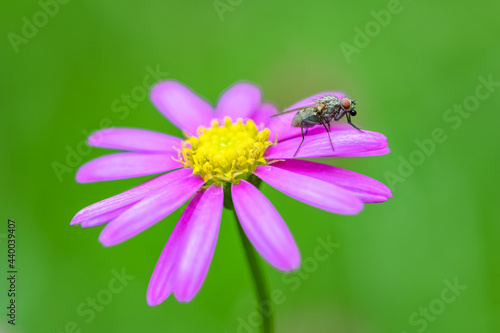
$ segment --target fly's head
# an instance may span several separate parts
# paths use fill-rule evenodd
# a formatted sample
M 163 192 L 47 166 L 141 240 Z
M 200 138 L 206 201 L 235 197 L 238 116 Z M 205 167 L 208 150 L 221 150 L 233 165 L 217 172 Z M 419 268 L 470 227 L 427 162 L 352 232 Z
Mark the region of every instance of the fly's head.
M 340 104 L 341 102 L 341 107 L 346 115 L 348 113 L 352 116 L 356 116 L 357 113 L 355 109 L 354 111 L 354 106 L 356 105 L 356 101 L 354 100 L 349 99 L 348 97 L 345 97 L 341 99 Z

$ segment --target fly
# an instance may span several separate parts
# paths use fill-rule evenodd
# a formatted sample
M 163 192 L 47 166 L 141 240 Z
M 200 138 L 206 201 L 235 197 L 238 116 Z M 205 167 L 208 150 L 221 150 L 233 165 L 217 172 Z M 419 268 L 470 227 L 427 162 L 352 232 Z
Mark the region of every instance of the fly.
M 352 117 L 356 116 L 357 112 L 353 109 L 357 102 L 346 97 L 340 99 L 334 96 L 326 96 L 320 99 L 314 100 L 315 104 L 310 105 L 290 110 L 283 111 L 271 117 L 278 116 L 292 112 L 297 112 L 293 119 L 292 126 L 301 128 L 302 140 L 294 155 L 295 156 L 298 152 L 307 134 L 308 129 L 316 125 L 323 125 L 328 134 L 332 150 L 334 150 L 330 135 L 330 123 L 332 120 L 337 121 L 346 116 L 348 123 L 356 129 L 362 132 L 362 130 L 352 123 L 351 118 Z M 304 128 L 306 129 L 304 134 Z

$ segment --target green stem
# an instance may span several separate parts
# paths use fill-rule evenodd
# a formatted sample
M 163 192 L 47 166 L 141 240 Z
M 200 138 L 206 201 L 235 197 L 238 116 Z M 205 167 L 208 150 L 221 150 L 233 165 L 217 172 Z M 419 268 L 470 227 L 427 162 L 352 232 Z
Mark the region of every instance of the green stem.
M 261 333 L 270 333 L 274 332 L 273 322 L 274 324 L 274 311 L 273 304 L 270 300 L 268 287 L 262 270 L 259 264 L 257 254 L 242 228 L 235 210 L 233 209 L 239 232 L 248 262 L 251 270 L 259 303 L 259 309 L 262 315 L 263 321 L 261 327 Z M 262 306 L 267 303 L 271 308 L 267 311 L 262 311 Z

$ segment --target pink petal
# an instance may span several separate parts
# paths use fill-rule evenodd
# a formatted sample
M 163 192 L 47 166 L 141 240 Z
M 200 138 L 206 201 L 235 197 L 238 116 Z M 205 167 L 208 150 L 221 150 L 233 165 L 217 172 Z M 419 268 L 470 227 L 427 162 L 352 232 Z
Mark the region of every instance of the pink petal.
M 313 135 L 307 135 L 301 147 L 296 156 L 294 155 L 303 138 L 299 137 L 286 140 L 268 148 L 265 153 L 265 158 L 310 158 L 314 157 L 347 156 L 370 156 L 370 155 L 387 153 L 387 138 L 383 135 L 377 132 L 365 131 L 361 132 L 353 129 L 354 130 L 347 130 L 333 131 L 330 133 L 333 146 L 335 150 L 332 150 L 327 132 Z
M 294 240 L 285 222 L 269 200 L 254 186 L 245 180 L 241 180 L 239 184 L 233 184 L 231 189 L 233 202 L 239 220 L 246 235 L 261 256 L 273 266 L 282 271 L 290 271 L 298 268 L 301 262 L 300 253 Z
M 88 137 L 87 141 L 90 146 L 105 148 L 124 150 L 140 152 L 173 152 L 177 151 L 172 147 L 181 148 L 182 139 L 162 133 L 148 130 L 133 128 L 121 128 L 113 127 L 100 130 L 93 133 Z
M 390 153 L 390 149 L 387 147 L 383 148 L 366 152 L 359 152 L 351 153 L 347 156 L 352 157 L 357 157 L 376 156 L 385 155 Z
M 181 169 L 159 176 L 144 183 L 114 196 L 95 203 L 79 211 L 74 217 L 71 222 L 71 225 L 83 223 L 95 219 L 131 204 L 134 204 L 158 189 L 161 188 L 170 183 L 189 176 L 193 171 L 190 169 Z
M 193 174 L 183 179 L 180 179 L 161 188 L 136 204 L 107 225 L 102 231 L 99 237 L 100 242 L 105 246 L 112 246 L 127 240 L 133 237 L 163 219 L 187 201 L 204 183 L 203 179 L 198 175 Z
M 80 183 L 84 183 L 122 179 L 150 175 L 171 170 L 177 168 L 181 168 L 182 165 L 171 157 L 177 157 L 177 154 L 170 153 L 145 153 L 121 152 L 98 157 L 82 165 L 77 172 L 76 177 L 76 181 Z
M 272 166 L 299 174 L 315 178 L 344 188 L 350 191 L 364 202 L 383 202 L 392 197 L 391 190 L 384 184 L 374 179 L 352 171 L 332 166 L 314 162 L 294 159 L 280 161 L 272 164 Z
M 198 201 L 193 204 L 192 211 L 186 218 L 187 224 L 185 231 L 182 237 L 182 242 L 179 246 L 178 260 L 176 270 L 176 280 L 174 288 L 174 293 L 177 299 L 181 302 L 187 302 L 191 301 L 200 289 L 206 277 L 215 250 L 221 218 L 224 196 L 222 186 L 211 185 L 205 193 L 198 193 L 201 197 Z
M 215 113 L 213 118 L 221 119 L 227 116 L 231 118 L 234 121 L 239 118 L 247 118 L 255 112 L 261 103 L 261 91 L 256 85 L 245 82 L 240 82 L 233 85 L 222 94 L 218 101 Z
M 147 301 L 150 306 L 154 306 L 163 302 L 173 291 L 175 280 L 175 267 L 180 259 L 179 254 L 179 245 L 181 242 L 182 235 L 184 234 L 187 224 L 197 205 L 204 190 L 200 190 L 192 199 L 184 211 L 181 217 L 170 236 L 164 248 L 156 265 L 149 284 L 147 294 Z
M 270 103 L 263 103 L 251 116 L 250 118 L 254 121 L 256 125 L 260 128 L 260 126 L 268 127 L 268 125 L 271 119 L 271 116 L 277 113 L 278 111 L 277 107 L 274 104 Z
M 109 212 L 103 214 L 93 218 L 86 220 L 81 223 L 81 227 L 85 228 L 90 227 L 92 227 L 106 223 L 116 218 L 122 214 L 124 212 L 133 206 L 135 204 L 130 204 L 125 206 Z
M 363 205 L 362 201 L 349 191 L 345 189 L 318 179 L 295 173 L 282 169 L 270 166 L 258 166 L 254 173 L 265 182 L 273 187 L 289 196 L 305 203 L 323 210 L 335 213 L 347 215 L 357 214 L 363 209 Z
M 195 135 L 196 131 L 199 126 L 209 126 L 212 118 L 212 107 L 208 102 L 197 95 L 191 90 L 179 82 L 171 80 L 165 80 L 154 85 L 151 91 L 150 96 L 152 102 L 159 111 L 175 125 L 193 135 Z
M 278 135 L 278 140 L 281 141 L 294 137 L 301 136 L 301 129 L 292 126 L 292 121 L 294 117 L 297 112 L 292 112 L 287 114 L 271 118 L 269 125 L 270 130 L 274 133 Z M 310 96 L 293 104 L 284 110 L 283 111 L 295 109 L 297 108 L 315 104 L 314 99 L 320 99 L 326 96 L 331 95 L 335 96 L 341 99 L 346 96 L 343 92 L 329 91 L 324 92 Z M 319 128 L 321 126 L 315 126 Z

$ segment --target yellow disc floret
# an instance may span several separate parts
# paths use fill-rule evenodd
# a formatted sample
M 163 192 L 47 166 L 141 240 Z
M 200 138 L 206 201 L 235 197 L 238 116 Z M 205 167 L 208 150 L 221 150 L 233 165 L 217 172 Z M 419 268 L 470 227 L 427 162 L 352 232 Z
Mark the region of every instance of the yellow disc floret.
M 265 165 L 266 161 L 263 156 L 265 151 L 273 143 L 268 140 L 270 131 L 266 128 L 260 132 L 256 125 L 252 120 L 247 120 L 245 125 L 241 120 L 233 124 L 229 118 L 224 118 L 224 126 L 220 126 L 218 121 L 214 120 L 211 127 L 207 129 L 202 127 L 197 130 L 198 137 L 192 136 L 182 143 L 182 147 L 179 151 L 179 160 L 185 167 L 189 167 L 193 169 L 193 173 L 201 175 L 207 184 L 217 183 L 219 186 L 225 182 L 236 183 L 241 179 L 247 179 L 258 165 Z

